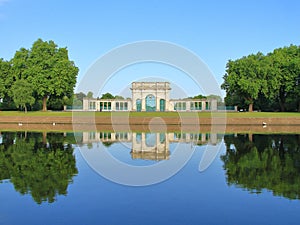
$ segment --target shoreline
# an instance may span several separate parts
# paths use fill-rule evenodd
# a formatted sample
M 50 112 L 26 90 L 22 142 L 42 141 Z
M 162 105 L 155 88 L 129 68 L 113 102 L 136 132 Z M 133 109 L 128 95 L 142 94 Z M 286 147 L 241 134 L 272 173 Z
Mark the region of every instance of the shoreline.
M 206 112 L 194 113 L 142 112 L 121 113 L 99 112 L 31 112 L 27 113 L 17 112 L 0 112 L 0 130 L 15 130 L 20 131 L 24 130 L 43 131 L 71 131 L 75 130 L 92 131 L 98 130 L 111 131 L 127 131 L 131 130 L 136 131 L 184 131 L 182 132 L 199 131 L 210 132 L 210 131 L 231 133 L 234 132 L 257 132 L 262 133 L 267 132 L 300 133 L 300 113 L 222 113 L 214 112 L 210 113 Z M 76 119 L 72 119 L 75 115 Z
M 14 131 L 45 132 L 82 132 L 86 131 L 91 132 L 132 132 L 180 132 L 187 133 L 191 132 L 218 133 L 278 133 L 295 134 L 299 134 L 300 129 L 300 125 L 272 125 L 268 126 L 256 125 L 213 125 L 201 125 L 198 127 L 191 125 L 179 126 L 181 125 L 150 125 L 146 124 L 134 125 L 116 125 L 108 124 L 110 125 L 100 124 L 54 124 L 32 124 L 34 123 L 20 125 L 15 123 L 0 123 L 0 131 Z
M 257 117 L 229 117 L 225 118 L 217 117 L 209 118 L 201 117 L 197 118 L 181 117 L 166 117 L 168 116 L 160 117 L 151 116 L 139 117 L 126 117 L 120 116 L 114 117 L 106 116 L 86 117 L 84 116 L 73 119 L 72 116 L 6 116 L 0 116 L 0 124 L 14 124 L 16 123 L 29 124 L 94 124 L 106 125 L 113 124 L 121 125 L 125 124 L 136 125 L 155 124 L 176 125 L 195 125 L 193 124 L 208 125 L 216 124 L 225 125 L 262 125 L 264 122 L 268 125 L 300 125 L 300 117 Z

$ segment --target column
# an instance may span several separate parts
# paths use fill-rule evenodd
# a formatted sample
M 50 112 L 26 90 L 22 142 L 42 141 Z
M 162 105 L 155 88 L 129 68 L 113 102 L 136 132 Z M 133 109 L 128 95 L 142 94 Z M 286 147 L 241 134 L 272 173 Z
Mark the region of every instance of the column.
M 159 100 L 158 96 L 156 96 L 156 111 L 160 111 L 160 98 Z
M 115 111 L 115 104 L 116 102 L 115 101 L 111 101 L 111 111 Z
M 141 93 L 141 102 L 142 106 L 141 111 L 146 111 L 146 104 L 145 97 L 143 93 Z
M 190 111 L 190 101 L 186 101 L 186 111 Z
M 202 103 L 202 110 L 206 110 L 206 102 L 204 101 L 200 102 Z

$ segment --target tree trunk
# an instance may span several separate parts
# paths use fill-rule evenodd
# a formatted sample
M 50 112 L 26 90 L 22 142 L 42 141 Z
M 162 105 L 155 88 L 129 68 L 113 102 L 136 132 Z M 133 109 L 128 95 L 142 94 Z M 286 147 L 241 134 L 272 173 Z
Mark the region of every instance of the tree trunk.
M 253 142 L 253 134 L 251 133 L 249 133 L 248 136 L 250 142 Z
M 279 103 L 281 112 L 285 112 L 285 103 L 280 100 L 279 99 Z
M 300 100 L 298 103 L 298 112 L 300 112 Z
M 47 132 L 45 131 L 43 131 L 43 136 L 42 140 L 44 145 L 48 144 L 47 143 Z
M 284 89 L 281 89 L 279 93 L 279 103 L 281 112 L 285 112 L 285 99 L 286 101 L 285 93 Z
M 65 108 L 62 110 L 66 111 L 67 110 L 67 106 L 66 105 L 62 106 Z
M 249 106 L 248 110 L 249 112 L 253 112 L 253 103 L 250 103 Z
M 27 108 L 25 103 L 24 108 L 26 114 L 27 112 Z
M 47 111 L 47 96 L 44 96 L 43 99 L 43 111 Z

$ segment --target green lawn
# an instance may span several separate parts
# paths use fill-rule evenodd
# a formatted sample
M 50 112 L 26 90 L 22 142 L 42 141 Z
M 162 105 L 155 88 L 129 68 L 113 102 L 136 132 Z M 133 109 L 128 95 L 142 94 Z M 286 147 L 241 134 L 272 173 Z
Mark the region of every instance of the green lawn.
M 228 112 L 230 113 L 215 112 L 211 114 L 210 112 L 199 112 L 198 114 L 200 118 L 209 118 L 213 115 L 215 117 L 224 117 L 225 114 L 229 118 L 273 118 L 296 117 L 300 117 L 300 113 L 292 112 L 282 112 L 284 113 L 278 112 Z M 0 111 L 0 116 L 29 116 L 61 117 L 72 117 L 72 112 L 50 111 L 45 112 L 39 111 L 26 113 L 17 111 Z M 182 112 L 129 112 L 130 118 L 131 117 L 164 117 L 175 118 L 179 116 L 184 117 L 194 116 L 196 113 Z M 95 112 L 96 117 L 106 117 L 111 116 L 111 112 Z M 94 115 L 94 112 L 75 112 L 75 116 L 89 116 Z M 128 112 L 113 112 L 113 116 L 127 116 Z

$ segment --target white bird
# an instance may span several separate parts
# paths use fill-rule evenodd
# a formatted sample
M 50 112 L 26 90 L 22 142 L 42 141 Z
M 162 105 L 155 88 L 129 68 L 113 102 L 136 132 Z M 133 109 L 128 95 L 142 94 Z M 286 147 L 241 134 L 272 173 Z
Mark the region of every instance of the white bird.
M 17 124 L 20 126 L 22 126 L 22 123 L 20 122 Z
M 262 125 L 265 126 L 268 124 L 265 122 L 263 122 Z
M 54 121 L 53 124 L 54 127 L 56 125 Z

